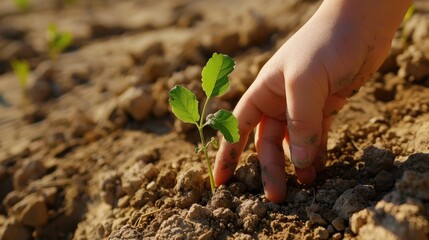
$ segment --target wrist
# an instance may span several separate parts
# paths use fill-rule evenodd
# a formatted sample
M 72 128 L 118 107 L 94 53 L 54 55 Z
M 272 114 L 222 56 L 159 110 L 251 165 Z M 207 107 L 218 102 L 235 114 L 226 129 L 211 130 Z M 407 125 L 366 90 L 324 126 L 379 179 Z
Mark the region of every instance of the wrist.
M 341 24 L 341 22 L 354 25 L 353 28 L 357 30 L 368 31 L 375 37 L 384 38 L 391 40 L 394 34 L 402 21 L 404 15 L 412 1 L 413 0 L 325 0 L 322 4 L 318 12 L 322 14 L 324 18 L 329 18 Z

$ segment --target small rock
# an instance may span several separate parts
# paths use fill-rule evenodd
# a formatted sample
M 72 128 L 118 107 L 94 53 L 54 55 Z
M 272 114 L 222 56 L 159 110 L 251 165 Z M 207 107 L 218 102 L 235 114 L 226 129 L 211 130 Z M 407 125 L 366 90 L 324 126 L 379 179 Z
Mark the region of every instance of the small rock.
M 398 76 L 407 79 L 411 82 L 417 82 L 423 80 L 429 76 L 429 59 L 426 57 L 424 52 L 415 45 L 412 45 L 407 48 L 405 52 L 397 56 L 397 62 L 400 67 L 398 71 Z
M 42 196 L 35 193 L 36 194 L 31 194 L 27 196 L 15 205 L 12 209 L 13 214 L 16 216 L 18 221 L 24 225 L 34 227 L 42 227 L 47 223 L 48 219 L 48 213 L 45 201 Z
M 259 161 L 256 155 L 257 154 L 252 154 L 247 157 L 247 158 L 244 164 L 238 167 L 235 173 L 234 177 L 240 182 L 244 183 L 249 191 L 256 191 L 262 189 L 262 186 L 261 173 Z
M 149 163 L 155 163 L 160 157 L 160 153 L 158 148 L 145 148 L 141 150 L 134 153 L 133 157 L 137 160 L 135 161 L 141 161 L 148 164 Z
M 118 106 L 116 99 L 112 99 L 111 101 L 107 101 L 106 103 L 103 103 L 99 106 L 98 107 L 94 113 L 93 120 L 94 118 L 95 122 L 103 126 L 106 125 L 110 125 L 116 128 L 118 128 L 122 127 L 127 123 L 128 119 L 124 110 Z
M 324 240 L 329 238 L 329 232 L 323 227 L 319 227 L 321 226 L 317 227 L 314 231 L 314 235 L 315 239 L 319 239 Z
M 186 216 L 186 219 L 191 221 L 194 222 L 200 223 L 205 225 L 209 225 L 210 224 L 210 220 L 213 216 L 212 212 L 208 209 L 198 204 L 192 204 Z
M 427 153 L 417 153 L 410 155 L 407 160 L 400 165 L 400 169 L 403 171 L 413 171 L 422 173 L 427 172 L 429 172 L 429 154 Z
M 0 225 L 0 239 L 3 240 L 28 240 L 32 239 L 31 235 L 31 231 L 29 228 L 25 227 L 18 222 L 13 218 L 9 218 L 5 223 Z
M 119 106 L 132 116 L 135 120 L 140 121 L 145 120 L 149 115 L 152 109 L 153 105 L 155 101 L 152 96 L 150 92 L 145 88 L 141 87 L 136 87 L 132 86 L 119 97 Z
M 83 110 L 77 109 L 73 114 L 71 120 L 72 118 L 71 124 L 68 130 L 68 133 L 72 136 L 70 137 L 78 138 L 82 138 L 85 134 L 86 133 L 94 129 L 95 125 L 94 121 L 88 116 L 86 114 Z
M 214 217 L 220 219 L 225 220 L 229 222 L 231 222 L 235 219 L 235 215 L 233 211 L 231 209 L 225 208 L 218 208 L 214 210 L 213 209 L 213 213 Z
M 141 208 L 150 202 L 153 204 L 157 199 L 157 195 L 154 194 L 154 192 L 146 190 L 147 189 L 139 189 L 135 194 L 133 198 L 131 199 L 130 204 L 132 207 L 137 208 Z
M 117 194 L 122 190 L 121 185 L 121 180 L 116 171 L 105 172 L 101 177 L 100 183 L 99 185 L 100 193 L 100 197 L 107 203 L 113 206 L 115 206 L 117 202 Z
M 177 175 L 175 171 L 163 168 L 158 175 L 156 182 L 158 186 L 168 189 L 174 187 L 174 186 L 176 183 L 176 177 Z
M 146 43 L 145 46 L 133 49 L 131 49 L 131 54 L 133 58 L 136 63 L 144 63 L 147 61 L 150 56 L 158 55 L 162 55 L 164 52 L 164 48 L 163 44 L 159 41 L 153 41 L 155 42 Z
M 5 208 L 9 211 L 15 204 L 22 200 L 25 196 L 25 195 L 23 192 L 19 191 L 12 191 L 8 193 L 5 198 L 4 198 L 2 203 Z
M 240 37 L 239 41 L 241 46 L 243 47 L 260 44 L 266 42 L 270 38 L 271 34 L 275 32 L 275 30 L 263 16 L 258 13 L 254 10 L 250 10 L 245 12 L 241 17 L 239 21 L 241 22 L 239 30 Z
M 169 62 L 163 56 L 151 55 L 153 56 L 149 56 L 142 69 L 143 73 L 143 78 L 148 80 L 146 81 L 148 82 L 154 82 L 157 78 L 167 76 L 171 74 L 171 67 Z
M 201 13 L 193 11 L 187 11 L 182 14 L 181 14 L 177 20 L 177 27 L 182 28 L 188 28 L 193 26 L 199 21 L 203 19 L 203 17 Z
M 118 200 L 118 207 L 120 208 L 124 208 L 129 206 L 130 202 L 130 197 L 127 195 L 124 196 Z
M 393 167 L 393 164 L 395 157 L 393 153 L 389 151 L 384 149 L 381 149 L 371 146 L 364 150 L 364 153 L 361 159 L 365 161 L 365 168 L 370 174 L 375 175 L 381 171 L 384 170 L 388 170 Z
M 346 190 L 350 188 L 352 188 L 356 186 L 356 181 L 354 180 L 348 180 L 336 178 L 334 179 L 328 179 L 324 185 L 323 185 L 322 189 L 334 189 L 339 193 L 337 194 L 341 194 Z
M 338 194 L 336 190 L 334 189 L 321 189 L 317 192 L 316 196 L 316 200 L 321 203 L 333 204 L 336 200 L 338 198 Z
M 343 239 L 343 237 L 341 233 L 336 233 L 332 235 L 332 240 L 339 240 Z
M 23 189 L 27 187 L 29 183 L 33 181 L 42 177 L 46 172 L 47 171 L 45 166 L 44 166 L 43 162 L 37 159 L 29 159 L 24 162 L 24 163 L 15 173 L 13 177 L 13 184 L 15 189 Z
M 333 208 L 341 218 L 348 219 L 354 213 L 369 206 L 371 201 L 375 196 L 375 191 L 372 186 L 364 185 L 359 185 L 354 188 L 347 190 L 341 195 L 339 197 L 335 202 Z
M 239 41 L 240 41 L 240 37 L 238 33 L 234 30 L 226 29 L 218 29 L 218 31 L 213 32 L 213 34 L 204 39 L 203 40 L 203 46 L 208 49 L 215 52 L 221 52 L 227 54 L 231 54 L 238 50 L 240 46 Z
M 394 185 L 395 180 L 393 175 L 391 173 L 384 170 L 383 170 L 377 174 L 374 180 L 375 180 L 375 185 L 377 189 L 384 191 L 390 190 Z
M 312 225 L 315 224 L 323 226 L 327 226 L 328 225 L 326 220 L 319 214 L 320 209 L 321 210 L 319 205 L 318 204 L 314 204 L 306 208 L 307 217 L 309 218 L 309 221 Z
M 122 175 L 121 179 L 122 185 L 122 189 L 128 196 L 132 197 L 134 194 L 140 187 L 143 182 L 143 178 L 142 171 L 143 165 L 141 162 L 137 162 L 132 166 Z
M 234 196 L 238 197 L 240 196 L 247 191 L 247 188 L 245 184 L 241 182 L 231 182 L 233 183 L 229 184 L 228 189 Z
M 150 191 L 156 191 L 157 187 L 158 188 L 156 183 L 155 181 L 151 181 L 151 182 L 147 184 L 146 189 Z
M 233 198 L 234 198 L 230 191 L 222 189 L 218 189 L 213 196 L 210 202 L 210 206 L 215 209 L 220 208 L 227 208 L 231 209 L 234 207 Z
M 429 172 L 422 173 L 411 171 L 405 171 L 400 181 L 395 184 L 396 190 L 404 196 L 416 198 L 425 201 L 429 201 L 429 191 L 427 191 L 429 184 Z
M 145 177 L 150 181 L 154 180 L 158 175 L 159 174 L 159 170 L 155 167 L 153 163 L 150 163 L 143 167 L 142 172 Z
M 370 219 L 373 214 L 369 209 L 364 209 L 360 211 L 353 214 L 349 220 L 350 224 L 351 231 L 356 234 L 358 234 L 361 227 L 365 225 L 367 222 L 367 220 L 369 217 Z
M 182 208 L 186 208 L 190 207 L 193 203 L 197 203 L 201 200 L 202 194 L 204 187 L 204 183 L 201 172 L 197 170 L 192 169 L 192 170 L 186 172 L 179 176 L 178 180 L 174 189 L 176 193 L 175 199 L 177 207 Z
M 50 206 L 54 206 L 54 205 L 56 202 L 58 194 L 58 188 L 56 187 L 47 187 L 42 189 L 41 192 L 44 198 L 47 205 Z
M 10 148 L 9 153 L 11 156 L 18 157 L 27 157 L 30 153 L 29 149 L 30 141 L 28 140 L 22 140 L 18 142 L 17 142 Z
M 255 214 L 258 218 L 262 218 L 265 217 L 267 209 L 266 205 L 259 200 L 260 199 L 254 200 L 248 199 L 241 203 L 240 205 L 237 209 L 238 215 L 243 218 L 250 214 Z
M 342 231 L 346 228 L 345 227 L 344 219 L 340 217 L 338 217 L 334 219 L 331 223 L 334 228 L 338 231 Z
M 307 213 L 308 215 L 309 220 L 311 224 L 315 224 L 321 226 L 325 226 L 327 225 L 327 221 L 319 214 L 314 212 L 309 212 L 311 213 Z
M 329 233 L 331 234 L 335 232 L 335 231 L 334 227 L 330 224 L 330 226 L 329 224 L 327 228 L 326 228 Z
M 6 167 L 0 165 L 0 180 L 2 180 L 6 178 L 8 174 L 7 171 Z

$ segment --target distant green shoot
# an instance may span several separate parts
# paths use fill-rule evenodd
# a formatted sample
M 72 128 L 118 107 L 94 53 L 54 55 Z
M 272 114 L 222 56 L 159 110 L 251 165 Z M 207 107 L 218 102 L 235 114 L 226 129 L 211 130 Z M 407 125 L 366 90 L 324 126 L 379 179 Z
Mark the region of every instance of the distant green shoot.
M 407 45 L 407 41 L 409 37 L 410 34 L 409 29 L 407 29 L 405 25 L 409 22 L 412 16 L 414 15 L 415 11 L 415 6 L 413 2 L 408 9 L 403 19 L 403 23 L 401 36 L 401 40 L 404 47 L 408 46 Z
M 27 101 L 28 99 L 26 89 L 30 72 L 30 66 L 27 60 L 20 60 L 16 59 L 11 61 L 11 66 L 18 80 L 18 83 L 21 89 L 24 100 Z
M 171 89 L 169 93 L 169 101 L 172 111 L 177 118 L 186 123 L 195 124 L 199 132 L 201 143 L 201 147 L 197 148 L 197 152 L 203 152 L 207 163 L 212 191 L 214 193 L 215 189 L 215 185 L 210 161 L 208 157 L 207 149 L 210 144 L 217 148 L 217 141 L 213 137 L 207 144 L 202 130 L 206 126 L 210 126 L 215 129 L 220 131 L 227 142 L 233 143 L 238 142 L 240 137 L 238 129 L 238 121 L 231 112 L 222 109 L 205 117 L 207 107 L 209 100 L 213 97 L 220 96 L 226 92 L 229 86 L 229 81 L 228 76 L 233 70 L 235 66 L 235 61 L 229 56 L 222 54 L 214 53 L 205 66 L 202 71 L 202 87 L 205 93 L 206 97 L 201 113 L 199 111 L 199 103 L 194 93 L 182 86 L 176 86 Z
M 24 12 L 28 11 L 30 7 L 29 0 L 13 0 L 13 1 L 15 5 L 20 11 Z
M 56 60 L 59 54 L 63 52 L 66 48 L 70 46 L 73 40 L 73 37 L 71 33 L 67 32 L 60 32 L 56 24 L 50 24 L 46 32 L 46 37 L 48 48 L 48 53 L 50 58 L 54 60 Z

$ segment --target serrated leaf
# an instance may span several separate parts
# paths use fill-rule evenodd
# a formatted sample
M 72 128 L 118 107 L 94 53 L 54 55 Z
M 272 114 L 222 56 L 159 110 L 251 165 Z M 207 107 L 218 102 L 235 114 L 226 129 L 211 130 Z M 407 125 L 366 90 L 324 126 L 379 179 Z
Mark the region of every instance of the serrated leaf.
M 207 117 L 207 124 L 216 129 L 220 131 L 224 137 L 228 142 L 233 143 L 238 142 L 240 138 L 238 127 L 238 122 L 234 115 L 230 112 L 222 109 L 223 110 L 220 110 L 214 114 L 209 114 Z
M 202 71 L 202 87 L 208 98 L 221 95 L 226 92 L 229 86 L 228 74 L 232 72 L 235 66 L 235 61 L 230 57 L 224 54 L 214 53 L 205 66 Z
M 172 110 L 176 117 L 182 121 L 188 123 L 196 124 L 199 121 L 200 117 L 198 110 L 198 101 L 196 98 L 195 94 L 186 88 L 181 86 L 175 86 L 170 90 L 169 95 L 169 103 L 172 108 Z

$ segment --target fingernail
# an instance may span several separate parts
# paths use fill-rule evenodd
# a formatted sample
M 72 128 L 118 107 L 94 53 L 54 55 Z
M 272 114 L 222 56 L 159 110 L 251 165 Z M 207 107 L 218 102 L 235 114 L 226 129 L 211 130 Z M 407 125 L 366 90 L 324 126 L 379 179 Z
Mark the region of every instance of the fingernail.
M 308 167 L 311 163 L 314 156 L 308 148 L 305 148 L 294 145 L 291 145 L 290 149 L 291 155 L 291 160 L 295 167 L 302 168 Z

